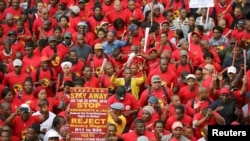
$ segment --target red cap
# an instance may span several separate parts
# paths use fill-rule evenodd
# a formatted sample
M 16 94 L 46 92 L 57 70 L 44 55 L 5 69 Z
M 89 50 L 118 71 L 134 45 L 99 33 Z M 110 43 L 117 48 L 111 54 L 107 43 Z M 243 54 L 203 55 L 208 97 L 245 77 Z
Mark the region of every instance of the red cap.
M 162 22 L 161 25 L 161 26 L 165 23 L 166 23 L 170 24 L 168 20 L 166 20 Z
M 199 33 L 195 31 L 194 32 L 193 31 L 191 35 L 192 37 L 195 33 L 200 39 L 202 38 L 200 34 L 201 33 Z
M 148 53 L 150 54 L 152 51 L 157 51 L 157 49 L 155 48 L 151 48 Z
M 224 88 L 226 87 L 220 89 L 220 94 L 229 94 L 230 93 L 228 88 Z
M 47 61 L 50 59 L 46 56 L 42 56 L 40 61 L 42 62 Z

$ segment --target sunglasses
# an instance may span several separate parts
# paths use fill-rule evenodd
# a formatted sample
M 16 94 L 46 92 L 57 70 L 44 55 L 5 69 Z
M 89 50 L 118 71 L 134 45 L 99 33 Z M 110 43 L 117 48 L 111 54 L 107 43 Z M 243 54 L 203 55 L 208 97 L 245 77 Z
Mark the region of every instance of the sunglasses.
M 48 15 L 50 13 L 47 12 L 45 13 L 42 14 L 44 15 Z

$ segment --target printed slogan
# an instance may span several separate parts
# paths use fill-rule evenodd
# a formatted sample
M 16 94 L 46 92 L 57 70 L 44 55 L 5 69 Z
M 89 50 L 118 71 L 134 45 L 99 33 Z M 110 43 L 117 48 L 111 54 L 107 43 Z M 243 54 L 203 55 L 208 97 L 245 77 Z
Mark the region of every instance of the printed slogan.
M 108 93 L 108 89 L 104 88 L 85 88 L 82 87 L 78 88 L 71 88 L 70 93 L 70 131 L 72 136 L 71 140 L 74 141 L 78 141 L 82 140 L 87 141 L 104 141 L 104 137 L 107 131 L 107 120 L 108 106 L 107 101 Z

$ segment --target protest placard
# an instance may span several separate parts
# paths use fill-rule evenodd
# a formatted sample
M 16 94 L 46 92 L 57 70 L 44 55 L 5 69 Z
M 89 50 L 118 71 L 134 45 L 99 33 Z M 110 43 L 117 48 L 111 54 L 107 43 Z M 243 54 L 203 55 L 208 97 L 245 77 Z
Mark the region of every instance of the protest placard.
M 107 125 L 108 105 L 107 101 L 108 93 L 108 89 L 104 88 L 88 88 L 78 87 L 80 88 L 74 87 L 76 88 L 71 88 L 70 93 L 70 124 L 71 140 L 74 141 L 78 141 L 82 140 L 87 141 L 104 141 L 104 137 L 107 131 Z

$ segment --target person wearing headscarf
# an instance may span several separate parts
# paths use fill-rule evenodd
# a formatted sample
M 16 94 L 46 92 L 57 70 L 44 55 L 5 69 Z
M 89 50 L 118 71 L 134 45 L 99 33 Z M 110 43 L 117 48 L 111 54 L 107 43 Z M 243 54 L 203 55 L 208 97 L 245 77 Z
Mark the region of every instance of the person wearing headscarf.
M 147 105 L 143 107 L 142 110 L 142 117 L 138 117 L 137 119 L 142 119 L 145 123 L 146 130 L 151 131 L 154 129 L 154 123 L 156 120 L 160 120 L 158 119 L 156 119 L 152 118 L 155 111 L 153 107 L 148 105 Z M 130 130 L 134 129 L 134 124 L 133 122 L 130 128 Z
M 59 77 L 57 83 L 57 91 L 62 91 L 64 87 L 64 83 L 67 81 L 71 81 L 73 82 L 76 78 L 77 77 L 76 73 L 71 71 L 72 65 L 72 63 L 68 61 L 64 62 L 62 62 L 61 65 L 62 71 L 59 75 Z

